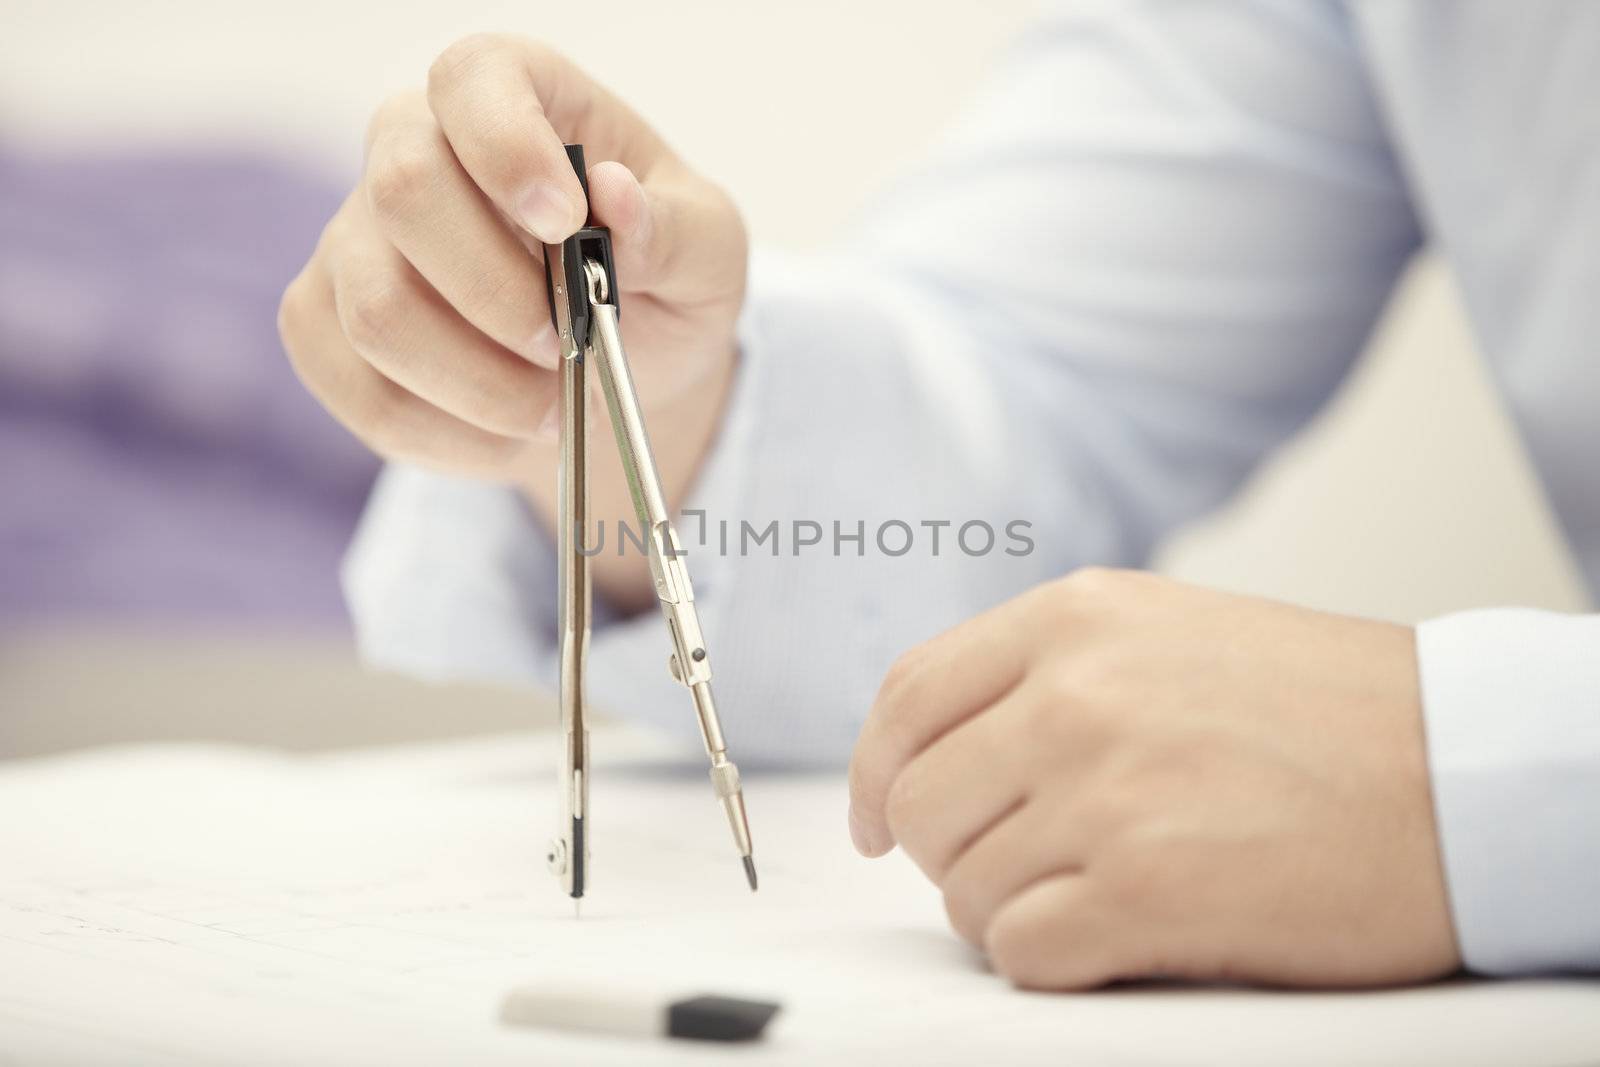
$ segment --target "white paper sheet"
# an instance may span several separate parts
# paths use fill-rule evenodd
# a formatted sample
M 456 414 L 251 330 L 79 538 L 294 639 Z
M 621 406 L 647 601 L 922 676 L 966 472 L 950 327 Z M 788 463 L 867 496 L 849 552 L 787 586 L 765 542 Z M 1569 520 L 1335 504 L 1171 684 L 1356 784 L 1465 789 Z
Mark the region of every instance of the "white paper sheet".
M 1284 994 L 1144 987 L 1074 997 L 1014 993 L 947 932 L 937 895 L 900 856 L 869 863 L 853 856 L 844 831 L 844 785 L 835 778 L 752 777 L 746 782 L 762 889 L 751 896 L 702 772 L 662 769 L 633 735 L 599 736 L 592 796 L 593 888 L 579 921 L 541 866 L 556 796 L 549 738 L 515 737 L 307 758 L 201 746 L 111 750 L 0 768 L 0 1063 L 505 1064 L 674 1061 L 743 1055 L 774 1063 L 1329 1063 L 1569 1064 L 1600 1058 L 1600 984 L 1580 982 L 1477 983 L 1375 994 Z M 519 982 L 565 975 L 664 990 L 773 997 L 786 1006 L 766 1043 L 738 1048 L 550 1034 L 504 1028 L 495 1019 L 501 996 Z

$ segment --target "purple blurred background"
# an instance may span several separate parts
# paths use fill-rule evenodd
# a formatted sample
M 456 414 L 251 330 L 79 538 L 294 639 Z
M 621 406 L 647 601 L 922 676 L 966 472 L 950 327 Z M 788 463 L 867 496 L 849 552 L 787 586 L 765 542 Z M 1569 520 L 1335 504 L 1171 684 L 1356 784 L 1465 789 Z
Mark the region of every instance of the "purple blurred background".
M 325 415 L 299 384 L 282 352 L 274 323 L 279 293 L 306 258 L 342 194 L 331 185 L 268 158 L 243 155 L 29 155 L 0 151 L 0 628 L 77 620 L 343 627 L 336 568 L 378 464 L 357 441 Z

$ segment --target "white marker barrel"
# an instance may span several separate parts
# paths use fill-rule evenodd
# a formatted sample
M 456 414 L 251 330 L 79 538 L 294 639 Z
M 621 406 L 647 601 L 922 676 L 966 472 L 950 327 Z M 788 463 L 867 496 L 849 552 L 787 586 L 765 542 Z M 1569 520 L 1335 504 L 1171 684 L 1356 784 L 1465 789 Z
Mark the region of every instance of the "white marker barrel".
M 759 1037 L 780 1006 L 776 1003 L 710 994 L 664 996 L 624 989 L 549 982 L 516 988 L 506 997 L 500 1016 L 507 1025 L 645 1037 L 667 1037 L 722 1041 L 748 1041 Z

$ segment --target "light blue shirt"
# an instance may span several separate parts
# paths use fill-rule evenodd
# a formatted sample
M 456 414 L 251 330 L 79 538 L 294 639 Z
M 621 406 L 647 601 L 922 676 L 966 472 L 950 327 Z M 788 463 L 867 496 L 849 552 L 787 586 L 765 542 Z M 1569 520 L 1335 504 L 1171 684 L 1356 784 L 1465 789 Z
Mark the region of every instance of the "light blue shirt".
M 1600 576 L 1600 3 L 1386 0 L 1352 4 L 1109 0 L 1060 7 L 1039 21 L 916 172 L 881 200 L 848 246 L 807 261 L 756 258 L 730 415 L 690 503 L 706 515 L 682 524 L 730 737 L 744 763 L 843 763 L 884 669 L 901 652 L 1023 589 L 1088 562 L 1139 565 L 1165 531 L 1215 506 L 1322 406 L 1350 368 L 1405 261 L 1426 241 L 1457 273 L 1477 336 L 1592 589 Z M 1468 966 L 1490 974 L 1600 967 L 1600 618 L 1491 608 L 1423 623 L 1418 648 L 1436 808 L 1454 918 Z M 374 662 L 429 677 L 553 678 L 555 565 L 551 544 L 514 491 L 393 467 L 381 479 L 347 564 L 346 585 L 363 650 Z M 668 679 L 663 623 L 655 612 L 602 624 L 594 635 L 591 692 L 597 704 L 699 742 L 683 692 Z M 961 525 L 978 519 L 998 532 L 994 550 L 969 554 L 956 539 Z M 777 519 L 778 539 L 739 551 L 743 521 L 758 534 Z M 1017 555 L 1006 525 L 1019 518 L 1035 549 Z

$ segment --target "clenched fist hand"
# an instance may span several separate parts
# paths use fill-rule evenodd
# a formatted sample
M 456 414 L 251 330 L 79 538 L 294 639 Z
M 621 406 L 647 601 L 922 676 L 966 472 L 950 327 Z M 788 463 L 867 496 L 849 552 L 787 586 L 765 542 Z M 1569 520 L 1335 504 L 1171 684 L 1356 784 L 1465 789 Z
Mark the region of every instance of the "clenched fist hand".
M 1436 841 L 1411 630 L 1208 591 L 1145 574 L 1087 570 L 1030 592 L 909 652 L 890 672 L 863 730 L 851 767 L 851 833 L 862 853 L 878 856 L 898 844 L 942 890 L 952 925 L 1014 983 L 1035 988 L 1088 988 L 1118 979 L 1160 976 L 1303 986 L 1383 985 L 1436 978 L 1459 967 Z
M 505 481 L 525 488 L 548 516 L 553 510 L 558 398 L 557 349 L 546 298 L 541 244 L 559 242 L 583 225 L 588 211 L 612 229 L 625 337 L 641 396 L 651 418 L 657 461 L 670 494 L 688 484 L 715 430 L 734 361 L 734 323 L 743 299 L 748 242 L 739 215 L 723 191 L 687 167 L 635 113 L 558 53 L 521 38 L 482 34 L 454 44 L 431 66 L 427 91 L 394 97 L 379 108 L 367 136 L 364 176 L 324 231 L 312 258 L 283 295 L 279 329 L 297 374 L 330 412 L 379 454 L 458 474 Z M 593 513 L 609 521 L 631 515 L 618 466 L 596 464 Z M 642 561 L 597 558 L 595 579 L 625 601 L 642 580 Z M 590 161 L 588 205 L 561 145 L 582 141 Z

